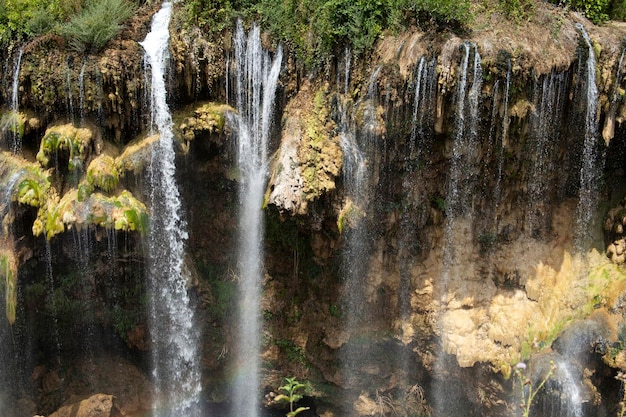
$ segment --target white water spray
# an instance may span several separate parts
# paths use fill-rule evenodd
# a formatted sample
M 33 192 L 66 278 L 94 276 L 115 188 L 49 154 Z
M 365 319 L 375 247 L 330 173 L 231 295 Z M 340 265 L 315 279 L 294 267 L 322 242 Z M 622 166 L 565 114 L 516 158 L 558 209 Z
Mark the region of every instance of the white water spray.
M 186 232 L 186 223 L 181 216 L 182 208 L 175 176 L 175 156 L 171 114 L 168 107 L 165 80 L 168 59 L 169 31 L 172 3 L 166 0 L 153 18 L 151 30 L 141 44 L 146 53 L 145 59 L 151 70 L 151 119 L 160 137 L 153 151 L 151 163 L 151 217 L 149 239 L 149 290 L 151 294 L 151 337 L 152 341 L 153 373 L 159 402 L 163 411 L 161 415 L 169 417 L 185 417 L 199 415 L 199 396 L 201 388 L 198 345 L 199 335 L 195 325 L 194 315 L 187 289 L 187 277 L 184 268 Z
M 13 153 L 17 153 L 21 152 L 21 139 L 18 126 L 19 120 L 19 77 L 23 52 L 23 48 L 20 48 L 16 62 L 13 69 L 11 104 L 11 111 L 14 115 L 15 119 L 11 136 L 12 143 L 10 145 Z
M 261 284 L 263 273 L 262 239 L 263 233 L 262 204 L 268 173 L 268 151 L 270 131 L 273 118 L 275 97 L 282 60 L 282 51 L 280 45 L 273 58 L 262 47 L 259 27 L 255 25 L 246 37 L 242 24 L 238 22 L 234 41 L 236 66 L 235 74 L 236 106 L 239 113 L 237 124 L 238 167 L 241 173 L 241 182 L 239 192 L 239 248 L 238 252 L 239 300 L 238 318 L 239 322 L 236 359 L 238 370 L 233 393 L 234 403 L 233 416 L 255 417 L 259 414 L 260 384 L 260 366 L 259 361 L 261 333 L 260 314 Z
M 86 65 L 86 61 L 84 61 L 82 65 L 81 70 L 79 74 L 79 79 L 78 83 L 79 91 L 79 106 L 80 122 L 81 126 L 83 125 L 84 121 L 84 77 Z
M 601 175 L 600 159 L 598 155 L 598 123 L 597 119 L 598 93 L 596 82 L 596 72 L 595 68 L 596 62 L 594 49 L 588 34 L 581 24 L 576 24 L 577 28 L 581 33 L 588 48 L 588 56 L 586 62 L 586 108 L 583 153 L 581 159 L 579 199 L 577 209 L 577 221 L 575 239 L 576 249 L 582 250 L 591 225 L 592 217 L 596 207 L 596 195 Z

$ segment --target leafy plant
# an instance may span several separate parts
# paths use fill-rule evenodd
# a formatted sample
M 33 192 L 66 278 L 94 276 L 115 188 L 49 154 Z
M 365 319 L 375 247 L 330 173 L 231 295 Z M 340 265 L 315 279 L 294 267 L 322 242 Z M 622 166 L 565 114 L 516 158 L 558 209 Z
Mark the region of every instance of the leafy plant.
M 60 29 L 61 35 L 65 37 L 70 47 L 78 52 L 97 51 L 103 48 L 109 41 L 115 37 L 122 28 L 122 22 L 132 16 L 135 11 L 135 5 L 125 0 L 88 0 L 86 6 L 81 13 L 76 15 Z
M 288 403 L 290 411 L 285 415 L 288 417 L 293 417 L 300 413 L 309 409 L 309 407 L 299 407 L 294 409 L 295 404 L 302 399 L 302 395 L 298 393 L 306 388 L 306 385 L 299 382 L 293 377 L 287 377 L 283 386 L 279 387 L 279 391 L 283 391 L 285 394 L 280 394 L 275 397 L 274 401 L 278 403 L 282 402 L 284 403 Z

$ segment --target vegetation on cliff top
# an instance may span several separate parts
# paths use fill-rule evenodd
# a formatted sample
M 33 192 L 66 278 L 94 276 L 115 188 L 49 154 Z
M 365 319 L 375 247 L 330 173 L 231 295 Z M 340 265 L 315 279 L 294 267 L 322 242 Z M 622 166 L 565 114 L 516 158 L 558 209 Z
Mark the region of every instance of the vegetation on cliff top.
M 185 0 L 180 3 L 186 24 L 197 26 L 218 37 L 224 30 L 231 28 L 236 18 L 260 21 L 274 38 L 293 49 L 300 60 L 308 66 L 320 65 L 336 52 L 348 47 L 358 54 L 370 48 L 376 40 L 387 32 L 396 32 L 413 25 L 443 27 L 458 31 L 471 30 L 473 11 L 478 8 L 498 11 L 510 19 L 519 23 L 531 16 L 537 0 L 287 0 L 277 2 L 273 0 Z M 47 34 L 62 35 L 70 47 L 80 52 L 99 50 L 120 31 L 123 21 L 137 12 L 137 7 L 143 0 L 0 0 L 0 44 L 5 45 L 15 41 L 21 42 Z M 595 23 L 602 23 L 609 19 L 626 20 L 626 0 L 550 0 L 554 4 L 582 12 Z

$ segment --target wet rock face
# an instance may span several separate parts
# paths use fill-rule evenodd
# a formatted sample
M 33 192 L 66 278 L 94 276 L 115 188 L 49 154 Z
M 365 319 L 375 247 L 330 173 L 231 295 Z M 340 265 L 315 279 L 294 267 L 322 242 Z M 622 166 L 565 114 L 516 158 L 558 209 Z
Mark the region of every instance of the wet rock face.
M 613 263 L 622 264 L 626 263 L 626 197 L 615 207 L 608 211 L 604 225 L 605 240 L 607 244 L 606 254 Z

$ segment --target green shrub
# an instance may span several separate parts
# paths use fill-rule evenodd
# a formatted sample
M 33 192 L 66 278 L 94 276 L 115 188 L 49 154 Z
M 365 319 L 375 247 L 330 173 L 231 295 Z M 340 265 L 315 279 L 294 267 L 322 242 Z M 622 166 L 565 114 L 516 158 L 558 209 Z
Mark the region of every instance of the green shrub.
M 0 0 L 0 44 L 5 44 L 12 40 L 16 40 L 21 41 L 30 37 L 42 35 L 48 32 L 55 30 L 59 22 L 65 21 L 82 9 L 84 0 Z
M 122 28 L 122 22 L 132 16 L 135 11 L 135 5 L 125 0 L 90 0 L 80 14 L 76 15 L 67 23 L 62 26 L 60 30 L 61 34 L 65 37 L 70 47 L 78 52 L 97 51 L 103 48 L 109 41 L 115 37 Z

